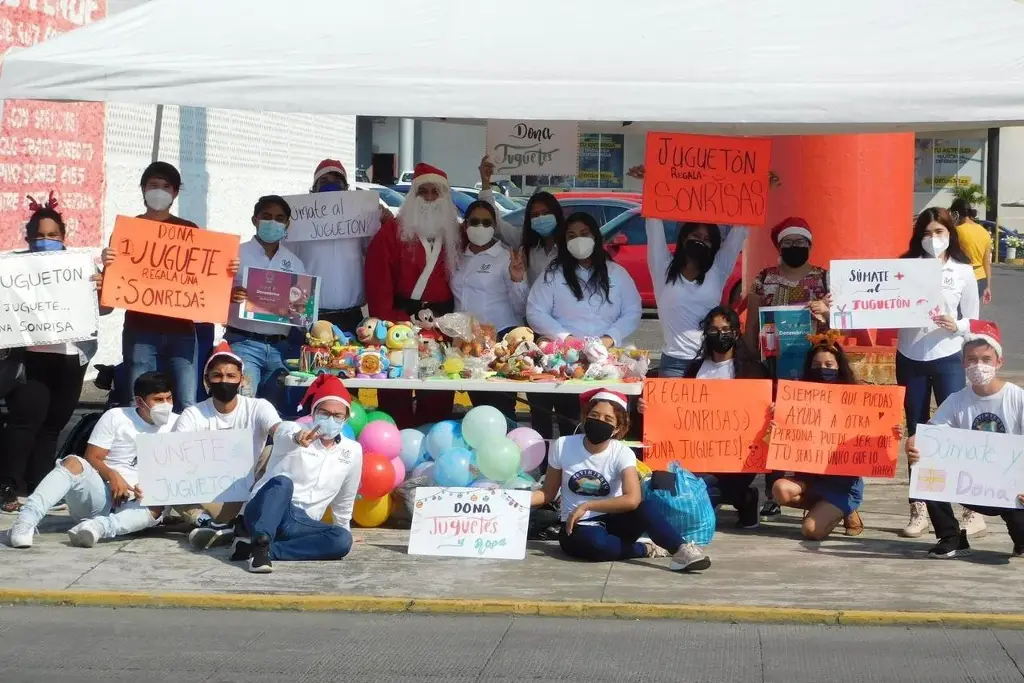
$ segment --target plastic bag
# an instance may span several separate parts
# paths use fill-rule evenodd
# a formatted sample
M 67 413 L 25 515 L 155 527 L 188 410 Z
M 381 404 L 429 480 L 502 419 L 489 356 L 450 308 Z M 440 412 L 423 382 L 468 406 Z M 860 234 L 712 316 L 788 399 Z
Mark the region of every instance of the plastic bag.
M 673 462 L 669 467 L 669 472 L 656 472 L 642 482 L 643 499 L 651 503 L 660 514 L 666 518 L 677 532 L 686 540 L 704 546 L 712 541 L 716 527 L 716 516 L 704 481 Z

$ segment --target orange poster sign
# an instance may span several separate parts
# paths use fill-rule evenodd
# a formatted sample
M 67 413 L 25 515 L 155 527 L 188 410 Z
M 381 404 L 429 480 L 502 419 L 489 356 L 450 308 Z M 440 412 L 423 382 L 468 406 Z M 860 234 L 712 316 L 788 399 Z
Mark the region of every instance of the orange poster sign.
M 900 441 L 896 430 L 903 420 L 904 387 L 826 384 L 780 380 L 768 453 L 768 467 L 774 470 L 852 476 L 894 478 Z
M 765 226 L 769 184 L 771 139 L 649 132 L 646 141 L 642 210 L 643 216 L 683 221 L 760 226 Z
M 222 323 L 227 322 L 233 277 L 227 273 L 227 264 L 238 256 L 239 236 L 136 218 L 117 216 L 110 246 L 116 251 L 116 259 L 105 271 L 101 299 L 101 305 L 201 322 Z
M 767 453 L 766 437 L 769 423 L 769 408 L 772 401 L 772 382 L 767 380 L 646 379 L 644 383 L 644 462 L 654 470 L 666 470 L 673 461 L 696 473 L 764 472 Z

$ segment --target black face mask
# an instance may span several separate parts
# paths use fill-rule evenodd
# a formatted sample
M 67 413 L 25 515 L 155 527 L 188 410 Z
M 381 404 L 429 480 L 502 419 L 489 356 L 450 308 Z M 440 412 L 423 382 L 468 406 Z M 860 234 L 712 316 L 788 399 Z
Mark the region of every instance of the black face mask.
M 238 394 L 240 386 L 239 382 L 223 382 L 209 383 L 209 393 L 212 398 L 222 403 L 230 403 Z
M 584 423 L 584 433 L 587 440 L 594 445 L 599 445 L 609 440 L 612 436 L 616 428 L 612 425 L 599 419 L 591 418 L 587 418 Z
M 781 258 L 784 264 L 792 268 L 797 268 L 803 265 L 809 260 L 810 247 L 790 246 L 792 247 L 783 247 L 780 252 Z
M 825 383 L 835 383 L 838 379 L 838 369 L 834 368 L 816 367 L 818 368 L 811 368 L 808 373 L 807 380 L 812 382 Z
M 713 331 L 707 333 L 706 338 L 708 347 L 712 352 L 725 354 L 732 350 L 735 346 L 737 338 L 735 332 L 730 331 L 724 332 Z
M 714 257 L 711 248 L 702 242 L 695 240 L 686 240 L 683 245 L 683 251 L 685 256 L 693 261 L 702 272 L 707 272 L 713 263 Z

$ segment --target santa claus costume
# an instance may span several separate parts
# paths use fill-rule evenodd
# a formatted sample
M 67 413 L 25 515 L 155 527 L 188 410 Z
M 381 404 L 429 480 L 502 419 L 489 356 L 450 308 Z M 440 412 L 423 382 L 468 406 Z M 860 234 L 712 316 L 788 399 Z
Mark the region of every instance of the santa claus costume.
M 454 301 L 448 280 L 458 264 L 460 242 L 459 221 L 452 201 L 447 175 L 441 170 L 424 163 L 416 164 L 411 188 L 395 220 L 385 221 L 371 241 L 367 251 L 364 271 L 366 298 L 370 316 L 390 321 L 429 320 L 454 311 Z M 387 390 L 378 392 L 379 407 L 393 417 L 401 429 L 446 419 L 451 413 L 453 393 L 434 391 L 421 393 L 423 400 L 414 402 L 411 391 Z M 427 186 L 432 185 L 437 190 L 435 198 Z

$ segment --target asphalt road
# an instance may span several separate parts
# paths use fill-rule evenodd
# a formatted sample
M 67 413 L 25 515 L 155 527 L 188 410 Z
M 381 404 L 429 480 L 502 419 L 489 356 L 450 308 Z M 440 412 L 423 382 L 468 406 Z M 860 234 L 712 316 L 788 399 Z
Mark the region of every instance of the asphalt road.
M 950 683 L 955 682 L 1024 681 L 1024 633 L 1004 631 L 712 624 L 670 621 L 588 620 L 486 616 L 327 614 L 84 608 L 0 607 L 0 656 L 3 683 L 143 681 L 147 683 L 327 681 L 514 681 L 651 682 L 661 681 L 819 683 L 858 681 Z

